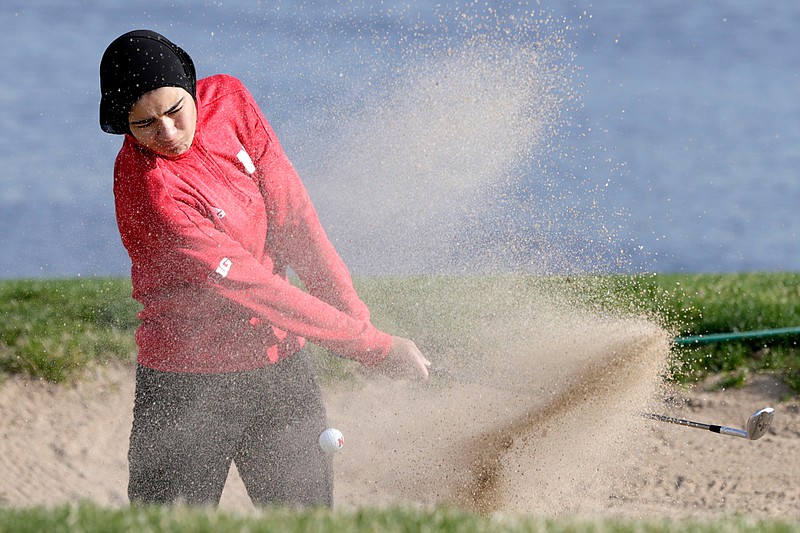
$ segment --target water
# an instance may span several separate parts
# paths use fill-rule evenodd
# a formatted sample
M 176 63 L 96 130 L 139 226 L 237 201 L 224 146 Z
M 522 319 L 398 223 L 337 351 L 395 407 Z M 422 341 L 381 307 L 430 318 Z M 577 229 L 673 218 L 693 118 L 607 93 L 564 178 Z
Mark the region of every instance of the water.
M 119 34 L 139 26 L 161 31 L 190 52 L 201 76 L 223 71 L 241 78 L 256 96 L 308 186 L 332 238 L 354 273 L 502 268 L 554 271 L 572 268 L 633 271 L 739 271 L 800 269 L 798 202 L 799 131 L 800 6 L 792 2 L 680 2 L 660 3 L 545 1 L 526 7 L 505 8 L 504 3 L 362 2 L 139 2 L 130 7 L 106 0 L 66 2 L 10 0 L 0 6 L 0 121 L 0 156 L 3 162 L 0 219 L 1 277 L 127 275 L 129 263 L 115 228 L 110 170 L 121 139 L 103 134 L 97 125 L 98 63 L 105 46 Z M 526 119 L 503 126 L 507 116 L 490 105 L 458 107 L 473 92 L 487 105 L 497 91 L 509 105 L 520 86 L 531 96 Z M 476 50 L 483 35 L 485 69 L 502 64 L 505 50 L 510 68 L 482 72 L 456 62 Z M 522 72 L 517 54 L 528 46 L 546 55 L 532 63 L 536 76 Z M 446 93 L 436 93 L 437 74 L 451 69 Z M 430 96 L 402 82 L 414 74 Z M 544 86 L 530 89 L 530 81 L 552 75 Z

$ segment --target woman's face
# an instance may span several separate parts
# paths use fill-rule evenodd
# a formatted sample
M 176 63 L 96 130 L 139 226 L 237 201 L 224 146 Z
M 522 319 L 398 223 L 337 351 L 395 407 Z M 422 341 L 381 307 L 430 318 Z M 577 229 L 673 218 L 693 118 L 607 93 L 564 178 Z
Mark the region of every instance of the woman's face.
M 162 87 L 146 93 L 132 106 L 129 116 L 129 126 L 131 133 L 139 143 L 158 154 L 166 156 L 176 156 L 185 152 L 191 147 L 196 130 L 197 112 L 195 102 L 191 95 L 184 89 L 179 87 Z

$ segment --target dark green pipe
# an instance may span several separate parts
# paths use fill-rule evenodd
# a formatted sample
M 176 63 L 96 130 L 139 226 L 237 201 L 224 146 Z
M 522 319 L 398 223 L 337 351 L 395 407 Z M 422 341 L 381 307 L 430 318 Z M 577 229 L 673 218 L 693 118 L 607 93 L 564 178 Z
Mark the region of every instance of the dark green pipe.
M 674 342 L 679 345 L 691 345 L 715 342 L 723 342 L 737 340 L 762 338 L 782 336 L 800 335 L 800 327 L 789 327 L 783 328 L 751 331 L 709 334 L 683 337 L 675 337 Z

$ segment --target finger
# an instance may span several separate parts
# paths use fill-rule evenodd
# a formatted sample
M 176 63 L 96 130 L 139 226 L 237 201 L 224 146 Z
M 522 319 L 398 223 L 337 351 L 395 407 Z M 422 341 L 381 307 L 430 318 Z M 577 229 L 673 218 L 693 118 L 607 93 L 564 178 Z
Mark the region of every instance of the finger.
M 427 381 L 429 378 L 429 373 L 427 367 L 423 366 L 421 368 L 421 376 L 420 376 L 422 381 Z
M 427 380 L 429 378 L 430 372 L 429 374 L 428 367 L 430 366 L 430 362 L 428 360 L 423 357 L 419 366 L 421 373 L 423 377 L 423 380 Z

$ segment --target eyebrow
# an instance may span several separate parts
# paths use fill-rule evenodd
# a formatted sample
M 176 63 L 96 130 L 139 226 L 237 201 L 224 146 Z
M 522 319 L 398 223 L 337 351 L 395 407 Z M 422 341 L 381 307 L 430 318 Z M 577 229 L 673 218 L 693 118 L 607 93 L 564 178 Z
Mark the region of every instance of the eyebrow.
M 181 96 L 178 102 L 174 104 L 168 109 L 159 115 L 165 115 L 175 111 L 184 103 L 185 96 Z M 140 120 L 134 121 L 129 122 L 129 125 L 139 125 L 144 124 L 154 119 L 153 117 L 149 117 Z

